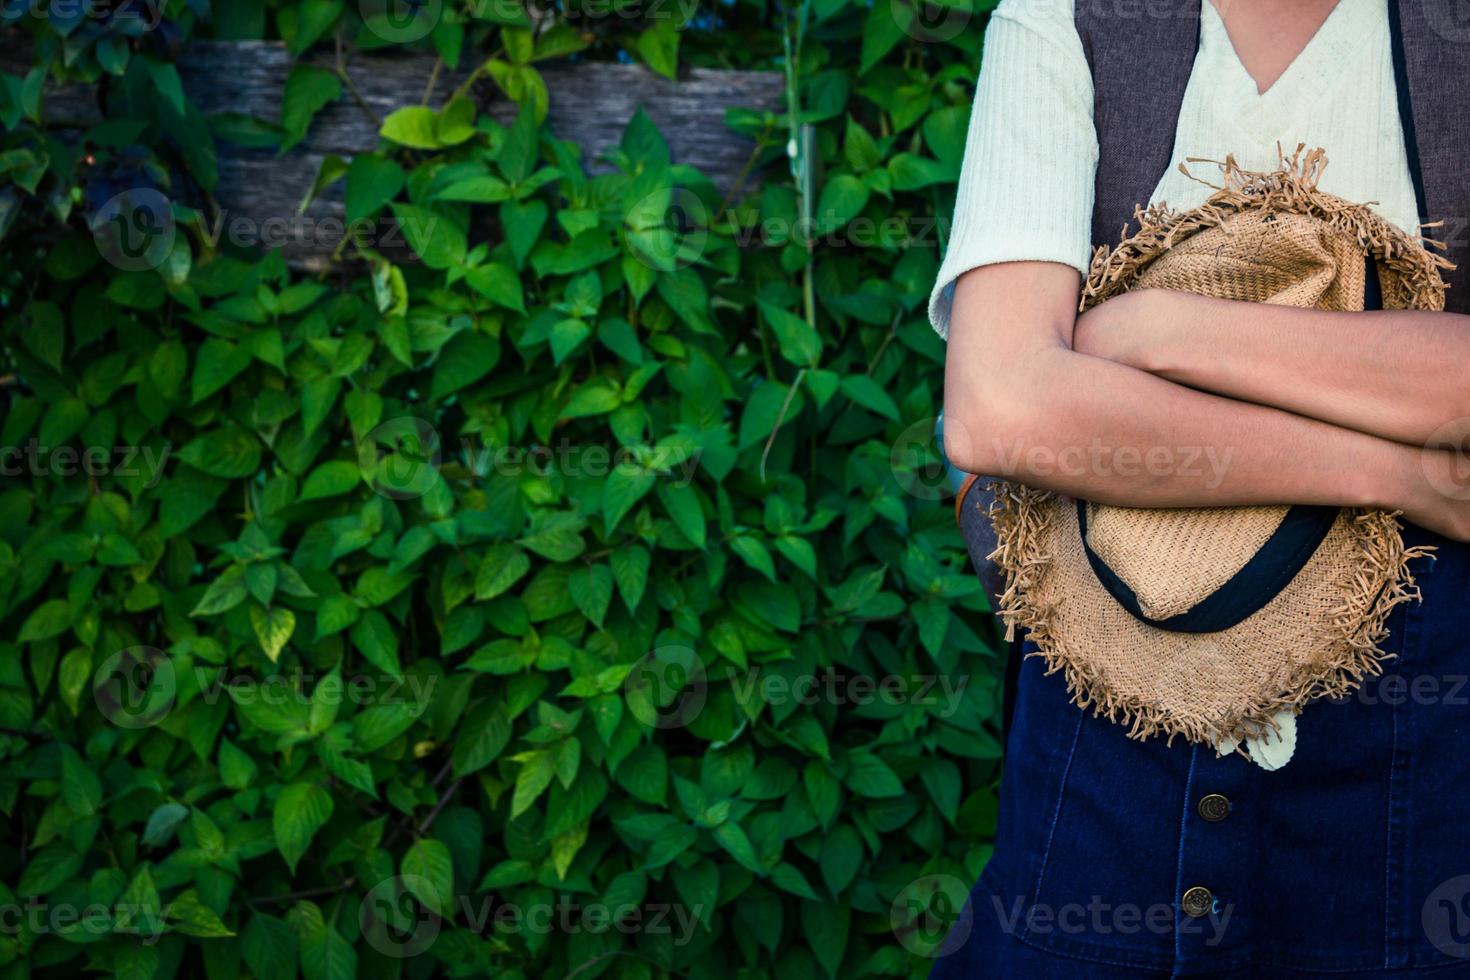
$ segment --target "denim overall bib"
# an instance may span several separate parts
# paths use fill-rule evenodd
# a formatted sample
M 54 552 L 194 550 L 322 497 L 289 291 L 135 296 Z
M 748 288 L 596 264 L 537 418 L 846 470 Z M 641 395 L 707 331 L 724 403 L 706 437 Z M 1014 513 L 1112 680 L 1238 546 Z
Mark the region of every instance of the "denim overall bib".
M 1007 678 L 1006 757 L 994 854 L 932 970 L 935 978 L 1090 978 L 1384 976 L 1470 976 L 1470 547 L 1408 524 L 1405 545 L 1435 545 L 1437 552 L 1410 565 L 1423 598 L 1393 611 L 1383 671 L 1345 699 L 1309 703 L 1299 720 L 1295 757 L 1277 772 L 1179 740 L 1131 741 L 1120 726 L 1072 706 L 1061 673 L 1046 677 L 1029 641 L 1012 650 Z M 1078 27 L 1095 74 L 1100 155 L 1093 241 L 1109 241 L 1168 166 L 1179 105 L 1193 60 L 1199 0 L 1148 0 L 1143 9 L 1179 8 L 1179 17 L 1093 18 L 1100 4 L 1078 0 Z M 1421 216 L 1463 223 L 1470 208 L 1470 23 L 1457 35 L 1444 28 L 1447 4 L 1432 0 L 1388 0 L 1401 119 Z M 1464 230 L 1450 228 L 1448 257 L 1460 267 L 1447 275 L 1449 311 L 1470 313 L 1470 254 Z M 961 502 L 962 528 L 978 565 L 990 548 L 984 519 L 969 499 Z M 1150 99 L 1141 98 L 1122 85 L 1149 76 Z

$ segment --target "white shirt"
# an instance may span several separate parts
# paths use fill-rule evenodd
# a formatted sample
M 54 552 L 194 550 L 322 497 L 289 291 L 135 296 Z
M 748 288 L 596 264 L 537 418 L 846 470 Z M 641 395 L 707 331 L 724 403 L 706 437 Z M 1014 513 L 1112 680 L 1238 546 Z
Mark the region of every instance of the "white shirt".
M 953 281 L 967 270 L 999 261 L 1038 260 L 1065 263 L 1086 275 L 1092 251 L 1090 233 L 1098 150 L 1092 117 L 1093 91 L 1091 76 L 1073 18 L 1073 0 L 1002 0 L 987 28 L 950 239 L 930 302 L 930 320 L 941 336 L 947 336 Z M 1279 165 L 1278 145 L 1289 155 L 1299 143 L 1326 149 L 1328 163 L 1318 186 L 1347 200 L 1370 203 L 1379 215 L 1409 233 L 1417 233 L 1418 218 L 1398 111 L 1385 0 L 1341 0 L 1294 62 L 1262 95 L 1241 63 L 1213 2 L 1201 0 L 1200 44 L 1182 102 L 1171 163 L 1148 201 L 1186 210 L 1203 202 L 1213 189 L 1178 172 L 1177 164 L 1192 156 L 1221 161 L 1229 153 L 1247 170 L 1272 171 Z M 1210 163 L 1190 164 L 1195 176 L 1219 184 L 1219 169 Z M 1138 98 L 1149 97 L 1146 80 L 1140 80 Z
M 931 324 L 947 337 L 954 280 L 970 269 L 995 262 L 1034 260 L 1066 263 L 1086 276 L 1092 254 L 1091 223 L 1098 149 L 1092 115 L 1093 83 L 1073 17 L 1073 0 L 1002 0 L 986 29 L 983 60 L 969 126 L 951 235 L 929 306 Z M 1385 0 L 1341 0 L 1300 54 L 1264 94 L 1237 57 L 1221 17 L 1210 0 L 1201 0 L 1200 44 L 1181 105 L 1171 162 L 1149 199 L 1181 211 L 1202 204 L 1213 188 L 1180 172 L 1176 166 L 1191 156 L 1221 161 L 1229 154 L 1246 170 L 1271 171 L 1300 143 L 1326 149 L 1328 162 L 1318 186 L 1347 200 L 1371 204 L 1375 212 L 1411 235 L 1418 232 L 1418 215 L 1398 110 Z M 1274 770 L 1290 760 L 1296 741 L 1296 718 L 1284 711 L 1276 716 L 1282 734 L 1246 742 L 1255 763 Z M 1189 165 L 1194 176 L 1219 184 L 1219 167 L 1200 162 Z M 1148 98 L 1147 81 L 1141 78 L 1137 97 Z

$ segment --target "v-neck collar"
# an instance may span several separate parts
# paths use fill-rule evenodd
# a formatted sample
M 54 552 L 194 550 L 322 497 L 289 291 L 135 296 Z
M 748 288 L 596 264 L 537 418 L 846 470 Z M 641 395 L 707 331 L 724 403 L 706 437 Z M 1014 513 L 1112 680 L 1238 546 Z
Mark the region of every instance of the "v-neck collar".
M 1264 93 L 1257 91 L 1256 82 L 1239 58 L 1223 21 L 1212 0 L 1201 0 L 1203 18 L 1201 44 L 1210 46 L 1209 58 L 1225 62 L 1216 68 L 1216 78 L 1223 82 L 1214 97 L 1237 108 L 1228 115 L 1243 135 L 1263 144 L 1273 142 L 1281 133 L 1296 129 L 1295 121 L 1317 101 L 1329 95 L 1351 75 L 1343 66 L 1355 63 L 1363 45 L 1372 43 L 1371 34 L 1360 30 L 1370 8 L 1383 5 L 1384 0 L 1340 0 L 1299 53 Z
M 1328 74 L 1344 52 L 1345 43 L 1351 40 L 1344 35 L 1344 29 L 1352 18 L 1347 8 L 1357 6 L 1358 0 L 1339 0 L 1300 51 L 1264 92 L 1259 91 L 1256 81 L 1242 61 L 1222 17 L 1213 0 L 1201 0 L 1204 16 L 1209 19 L 1222 48 L 1220 55 L 1230 62 L 1245 95 L 1263 104 L 1278 102 L 1282 95 L 1298 88 L 1302 78 L 1320 77 Z

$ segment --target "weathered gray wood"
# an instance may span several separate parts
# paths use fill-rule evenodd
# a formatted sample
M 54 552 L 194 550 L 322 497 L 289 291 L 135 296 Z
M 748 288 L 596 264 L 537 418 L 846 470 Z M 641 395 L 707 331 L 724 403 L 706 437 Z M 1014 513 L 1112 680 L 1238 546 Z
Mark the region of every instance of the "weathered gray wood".
M 675 161 L 699 167 L 723 192 L 732 189 L 748 162 L 754 145 L 728 130 L 724 117 L 727 106 L 780 110 L 785 86 L 780 73 L 693 69 L 674 83 L 640 66 L 587 62 L 538 65 L 548 87 L 550 130 L 582 147 L 584 165 L 593 172 L 609 169 L 598 157 L 617 143 L 627 122 L 640 106 L 665 135 Z M 354 53 L 347 68 L 356 90 L 318 114 L 305 141 L 284 154 L 220 142 L 217 199 L 227 234 L 231 221 L 260 235 L 271 218 L 277 231 L 268 235 L 294 263 L 316 267 L 332 249 L 332 221 L 343 217 L 340 183 L 296 216 L 326 154 L 345 156 L 373 149 L 379 142 L 373 118 L 357 101 L 357 96 L 380 119 L 402 106 L 420 103 L 432 72 L 433 56 L 387 52 Z M 292 61 L 280 42 L 195 42 L 179 65 L 186 92 L 205 115 L 233 112 L 269 120 L 279 120 L 282 91 Z M 98 118 L 92 87 L 72 85 L 48 90 L 44 109 L 48 118 L 85 122 Z M 475 89 L 485 112 L 503 123 L 513 121 L 518 107 L 487 84 Z M 435 105 L 463 83 L 467 73 L 444 70 L 439 75 L 430 103 Z M 24 72 L 29 52 L 0 49 L 0 69 Z

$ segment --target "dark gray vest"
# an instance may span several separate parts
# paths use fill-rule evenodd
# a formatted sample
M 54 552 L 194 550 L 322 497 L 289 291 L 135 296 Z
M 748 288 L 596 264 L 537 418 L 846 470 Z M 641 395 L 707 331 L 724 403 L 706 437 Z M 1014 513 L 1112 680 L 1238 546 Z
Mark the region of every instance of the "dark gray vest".
M 1092 225 L 1092 244 L 1115 244 L 1124 225 L 1131 225 L 1135 204 L 1145 203 L 1165 171 L 1170 167 L 1179 111 L 1197 51 L 1201 0 L 1075 0 L 1075 21 L 1094 79 L 1094 120 L 1100 149 Z M 1424 234 L 1446 243 L 1445 256 L 1458 267 L 1446 272 L 1448 311 L 1470 314 L 1470 113 L 1470 22 L 1456 20 L 1457 4 L 1448 0 L 1388 0 L 1395 77 L 1406 150 L 1421 222 L 1444 221 L 1443 225 Z

